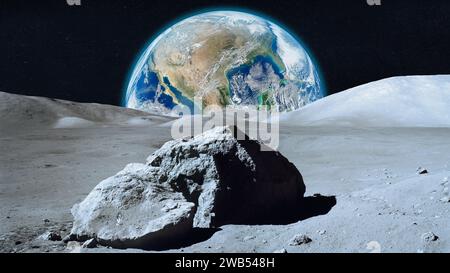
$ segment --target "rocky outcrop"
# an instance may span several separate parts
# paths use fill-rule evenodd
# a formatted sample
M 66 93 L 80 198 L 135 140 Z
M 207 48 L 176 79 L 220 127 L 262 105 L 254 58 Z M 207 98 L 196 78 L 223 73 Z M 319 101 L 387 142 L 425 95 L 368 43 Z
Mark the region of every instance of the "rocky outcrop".
M 279 153 L 275 151 L 261 151 L 261 144 L 252 140 L 239 140 L 235 137 L 237 133 L 234 127 L 219 127 L 192 138 L 175 140 L 166 143 L 148 158 L 146 164 L 131 164 L 118 174 L 103 181 L 80 203 L 73 207 L 74 224 L 71 237 L 81 240 L 96 238 L 100 244 L 122 247 L 139 247 L 143 245 L 156 245 L 187 233 L 193 228 L 211 228 L 232 223 L 255 223 L 262 219 L 282 216 L 293 209 L 297 211 L 305 191 L 302 178 L 295 166 Z
M 134 247 L 140 247 L 148 242 L 158 242 L 168 240 L 172 237 L 189 231 L 192 225 L 192 217 L 195 210 L 195 204 L 187 201 L 182 193 L 174 191 L 167 183 L 161 183 L 157 168 L 141 164 L 129 164 L 126 168 L 114 176 L 107 179 L 98 184 L 83 201 L 72 208 L 74 220 L 72 231 L 72 239 L 83 241 L 90 238 L 96 238 L 99 243 L 119 248 Z

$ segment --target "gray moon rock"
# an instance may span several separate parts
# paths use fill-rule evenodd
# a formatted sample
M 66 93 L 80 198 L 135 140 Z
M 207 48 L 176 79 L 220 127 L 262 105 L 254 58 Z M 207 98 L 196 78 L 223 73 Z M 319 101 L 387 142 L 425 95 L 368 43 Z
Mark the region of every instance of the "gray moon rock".
M 71 237 L 81 241 L 95 237 L 100 244 L 121 248 L 161 246 L 165 242 L 187 235 L 194 228 L 214 228 L 227 224 L 252 224 L 268 222 L 271 218 L 281 217 L 293 209 L 297 212 L 305 192 L 305 186 L 301 175 L 294 165 L 277 151 L 261 151 L 261 143 L 247 138 L 241 140 L 237 138 L 237 129 L 233 127 L 217 127 L 194 137 L 175 140 L 166 143 L 148 158 L 146 164 L 129 164 L 124 170 L 98 184 L 84 200 L 72 208 L 74 220 Z

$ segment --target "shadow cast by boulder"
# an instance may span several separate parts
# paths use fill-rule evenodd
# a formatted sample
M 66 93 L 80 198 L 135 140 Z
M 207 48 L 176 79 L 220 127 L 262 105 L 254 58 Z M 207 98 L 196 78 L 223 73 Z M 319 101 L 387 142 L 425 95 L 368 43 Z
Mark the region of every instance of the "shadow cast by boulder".
M 286 225 L 291 224 L 314 217 L 327 214 L 337 203 L 336 196 L 324 196 L 320 194 L 313 194 L 315 195 L 302 198 L 297 207 L 288 209 L 283 211 L 271 212 L 263 213 L 253 218 L 231 221 L 226 224 L 247 225 Z M 187 247 L 208 240 L 218 231 L 223 230 L 220 228 L 193 228 L 190 232 L 178 237 L 174 237 L 170 240 L 159 241 L 158 244 L 144 246 L 141 248 L 145 250 L 164 251 L 162 250 L 177 249 Z
M 282 211 L 262 213 L 253 218 L 231 221 L 226 224 L 249 225 L 286 225 L 291 224 L 314 217 L 327 214 L 337 203 L 336 196 L 324 196 L 320 194 L 313 194 L 315 195 L 302 198 L 297 208 L 292 208 Z M 211 238 L 214 234 L 223 229 L 219 228 L 194 228 L 189 232 L 182 235 L 159 241 L 150 245 L 145 245 L 139 248 L 145 250 L 162 251 L 172 249 L 177 249 L 187 247 L 202 242 L 206 241 Z
M 302 209 L 295 218 L 297 218 L 300 220 L 305 220 L 313 217 L 327 214 L 337 203 L 337 200 L 335 196 L 324 196 L 320 194 L 315 194 L 312 196 L 306 197 L 301 201 L 302 205 Z
M 181 236 L 175 237 L 157 242 L 150 245 L 142 245 L 141 249 L 149 251 L 161 251 L 173 249 L 178 249 L 188 247 L 195 244 L 205 241 L 211 238 L 213 234 L 221 230 L 220 228 L 193 228 L 191 231 Z
M 336 196 L 324 196 L 320 194 L 315 194 L 312 196 L 301 198 L 296 206 L 287 208 L 269 211 L 263 211 L 250 218 L 231 221 L 228 224 L 257 225 L 285 225 L 294 223 L 314 217 L 327 214 L 337 203 Z

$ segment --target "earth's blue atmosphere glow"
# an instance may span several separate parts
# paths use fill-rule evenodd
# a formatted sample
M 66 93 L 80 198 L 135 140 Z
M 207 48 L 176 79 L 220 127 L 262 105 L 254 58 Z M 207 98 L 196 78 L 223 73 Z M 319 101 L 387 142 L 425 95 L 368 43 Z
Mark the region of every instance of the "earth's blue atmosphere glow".
M 169 27 L 152 41 L 140 55 L 131 72 L 126 87 L 123 104 L 127 107 L 155 113 L 170 113 L 175 106 L 180 105 L 188 107 L 191 111 L 198 106 L 219 105 L 266 106 L 275 111 L 284 112 L 298 109 L 326 95 L 324 84 L 317 65 L 300 41 L 283 28 L 264 17 L 245 12 L 224 10 L 201 13 L 181 20 Z M 196 105 L 193 97 L 202 97 L 202 105 Z

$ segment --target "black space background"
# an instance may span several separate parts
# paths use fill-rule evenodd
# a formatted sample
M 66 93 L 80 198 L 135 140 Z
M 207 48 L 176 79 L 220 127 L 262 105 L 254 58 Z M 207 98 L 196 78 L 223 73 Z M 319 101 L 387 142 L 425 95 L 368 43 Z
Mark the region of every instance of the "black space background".
M 392 76 L 426 74 L 450 74 L 450 0 L 382 0 L 382 6 L 376 7 L 367 6 L 366 0 L 270 0 L 248 1 L 140 0 L 107 1 L 97 0 L 82 0 L 82 7 L 69 7 L 64 0 L 47 1 L 43 0 L 26 1 L 14 0 L 0 0 L 0 91 L 32 95 L 45 96 L 84 102 L 95 102 L 119 105 L 121 101 L 124 83 L 134 60 L 148 40 L 177 18 L 199 10 L 220 7 L 242 8 L 265 14 L 286 26 L 306 44 L 321 68 L 329 94 L 375 80 Z

